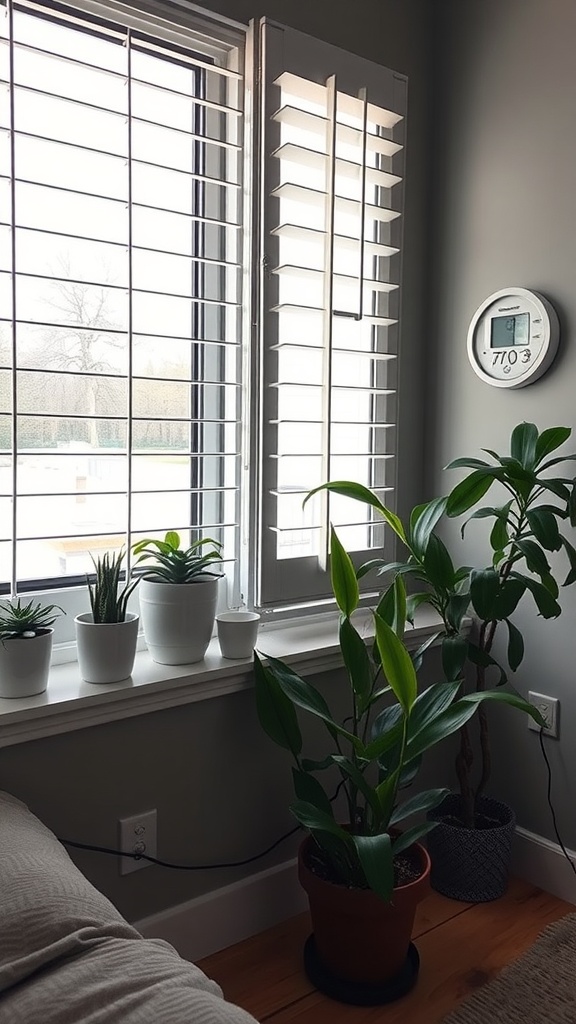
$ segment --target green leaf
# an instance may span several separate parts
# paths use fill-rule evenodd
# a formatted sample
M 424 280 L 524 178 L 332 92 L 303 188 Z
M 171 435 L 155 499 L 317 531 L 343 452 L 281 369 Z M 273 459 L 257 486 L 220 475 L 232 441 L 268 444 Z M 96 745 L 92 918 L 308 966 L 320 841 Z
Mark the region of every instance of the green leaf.
M 407 621 L 413 624 L 416 610 L 423 604 L 430 603 L 430 593 L 426 592 L 422 592 L 414 594 L 408 596 L 406 602 L 406 617 Z
M 294 788 L 297 799 L 312 805 L 318 810 L 328 815 L 332 815 L 332 809 L 330 801 L 322 786 L 318 780 L 307 772 L 293 767 L 292 770 Z
M 351 845 L 350 836 L 335 820 L 333 816 L 332 808 L 330 808 L 330 813 L 326 813 L 307 801 L 297 800 L 290 808 L 291 811 L 303 827 L 310 831 L 318 830 L 327 832 L 332 835 L 336 836 L 344 842 L 347 846 Z
M 468 642 L 463 636 L 445 636 L 442 642 L 442 664 L 445 677 L 447 681 L 454 681 L 462 677 L 463 668 L 466 662 L 468 654 Z
M 333 527 L 331 527 L 331 546 L 330 559 L 332 588 L 340 611 L 348 618 L 356 610 L 359 600 L 359 589 L 355 570 L 350 557 L 339 540 Z
M 535 508 L 526 512 L 526 517 L 532 531 L 538 542 L 548 551 L 556 551 L 560 549 L 562 544 L 559 532 L 558 523 L 555 515 L 546 509 L 540 508 Z
M 368 703 L 372 686 L 372 670 L 369 655 L 364 641 L 348 618 L 341 618 L 339 633 L 340 646 L 344 662 L 354 690 L 359 702 L 359 711 L 361 715 Z
M 444 635 L 442 631 L 439 631 L 429 636 L 411 655 L 411 656 L 416 672 L 418 672 L 422 664 L 424 655 L 428 650 L 432 646 L 437 642 L 440 637 Z
M 571 434 L 571 429 L 567 427 L 553 427 L 545 430 L 540 434 L 536 442 L 536 465 L 539 465 L 541 461 L 567 441 Z
M 576 550 L 568 540 L 563 536 L 561 536 L 561 541 L 564 548 L 570 564 L 570 570 L 562 586 L 567 586 L 576 582 Z
M 348 481 L 330 481 L 310 491 L 304 500 L 303 505 L 315 494 L 324 490 L 357 500 L 367 504 L 376 509 L 401 540 L 406 544 L 406 535 L 401 520 L 382 503 L 373 491 L 361 484 Z
M 446 513 L 450 517 L 455 517 L 467 511 L 485 495 L 499 475 L 498 469 L 478 469 L 471 473 L 450 492 L 447 501 Z
M 168 531 L 165 536 L 165 542 L 170 547 L 174 549 L 180 549 L 180 538 L 179 534 L 175 531 Z
M 539 724 L 543 722 L 541 714 L 536 707 L 514 692 L 509 692 L 501 690 L 486 690 L 465 695 L 461 700 L 462 704 L 478 705 L 486 701 L 501 703 L 521 711 L 527 714 L 531 717 Z
M 445 610 L 445 616 L 446 620 L 452 629 L 459 632 L 462 624 L 462 621 L 468 610 L 470 603 L 470 593 L 467 591 L 461 594 L 452 594 L 449 598 Z
M 508 534 L 507 523 L 501 519 L 497 518 L 492 528 L 490 535 L 490 543 L 493 551 L 501 553 L 508 543 L 509 538 Z
M 390 826 L 394 825 L 408 817 L 414 814 L 425 812 L 437 806 L 450 791 L 446 788 L 438 788 L 422 792 L 401 804 L 393 813 L 390 820 Z
M 464 702 L 460 699 L 436 716 L 412 738 L 408 742 L 406 749 L 405 759 L 409 760 L 420 755 L 430 748 L 460 729 L 472 716 L 476 710 L 473 705 Z
M 576 527 L 576 482 L 573 482 L 572 487 L 570 491 L 568 503 L 568 511 L 570 523 L 572 527 Z
M 522 635 L 519 630 L 510 620 L 506 619 L 509 635 L 509 639 L 507 653 L 507 659 L 512 671 L 516 671 L 523 659 L 524 653 L 524 643 Z
M 375 611 L 394 631 L 401 639 L 404 633 L 407 614 L 406 610 L 407 606 L 406 589 L 401 575 L 397 575 L 390 585 L 382 595 Z
M 349 759 L 341 755 L 333 755 L 332 759 L 335 765 L 337 765 L 343 776 L 351 780 L 353 784 L 363 796 L 375 815 L 375 820 L 379 819 L 381 808 L 375 789 L 371 787 L 358 767 Z
M 445 545 L 436 534 L 432 534 L 429 539 L 423 562 L 426 575 L 435 589 L 449 589 L 453 586 L 455 570 L 451 557 Z
M 512 500 L 503 507 L 484 506 L 477 510 L 465 520 L 461 527 L 461 536 L 464 537 L 464 532 L 466 527 L 471 520 L 493 517 L 507 521 L 509 512 L 512 502 Z
M 321 693 L 309 683 L 300 677 L 281 661 L 266 654 L 269 669 L 284 693 L 293 703 L 324 721 L 332 737 L 337 733 L 344 736 L 356 747 L 361 747 L 360 741 L 335 721 L 325 700 Z
M 558 478 L 551 478 L 538 480 L 538 484 L 561 498 L 564 502 L 568 503 L 570 499 L 570 491 L 562 479 Z
M 416 673 L 410 656 L 404 645 L 394 632 L 380 616 L 375 613 L 374 617 L 376 633 L 376 640 L 381 659 L 381 663 L 387 680 L 404 710 L 408 715 L 417 695 L 417 684 Z
M 491 654 L 484 649 L 480 647 L 472 641 L 469 641 L 469 649 L 468 656 L 470 661 L 474 664 L 484 668 L 495 668 L 499 674 L 498 686 L 504 685 L 507 681 L 507 675 L 502 667 Z
M 514 579 L 510 577 L 500 581 L 499 589 L 493 609 L 495 619 L 500 620 L 507 619 L 515 610 L 526 589 L 524 583 L 519 579 Z
M 459 680 L 446 683 L 439 683 L 433 684 L 425 690 L 418 696 L 409 719 L 407 732 L 409 741 L 415 740 L 418 734 L 448 708 L 452 705 L 462 685 Z
M 385 902 L 391 901 L 394 884 L 394 871 L 390 836 L 386 833 L 373 836 L 353 836 L 352 839 L 362 868 L 369 886 Z
M 538 431 L 536 425 L 532 423 L 524 422 L 516 426 L 513 431 L 511 437 L 511 456 L 519 462 L 523 468 L 529 471 L 533 470 L 535 466 L 538 437 Z
M 410 547 L 417 557 L 421 560 L 426 550 L 431 533 L 446 510 L 447 498 L 441 497 L 424 504 L 415 507 L 412 512 L 410 522 Z
M 306 773 L 325 770 L 333 766 L 332 755 L 329 755 L 321 760 L 317 760 L 302 758 L 301 763 L 302 768 Z
M 481 620 L 490 621 L 494 617 L 494 610 L 499 590 L 499 577 L 497 572 L 492 568 L 481 570 L 472 570 L 470 584 L 470 595 L 473 608 Z
M 410 847 L 435 828 L 438 822 L 424 822 L 407 830 L 394 840 L 393 845 L 393 856 L 397 855 Z
M 484 460 L 473 458 L 463 457 L 452 461 L 443 468 L 446 470 L 460 468 L 470 468 L 474 469 L 493 468 Z
M 539 612 L 545 619 L 557 617 L 561 614 L 561 608 L 548 589 L 541 583 L 529 577 L 520 574 L 514 571 L 511 576 L 521 579 L 526 587 L 531 593 L 537 606 Z
M 521 540 L 519 539 L 514 542 L 514 546 L 522 552 L 526 561 L 527 568 L 532 572 L 542 577 L 550 574 L 550 566 L 544 552 L 540 546 L 533 541 L 528 539 Z
M 256 707 L 261 726 L 271 739 L 280 746 L 292 752 L 296 758 L 302 750 L 302 739 L 295 710 L 291 700 L 286 696 L 272 673 L 264 666 L 257 653 L 254 651 L 254 670 Z

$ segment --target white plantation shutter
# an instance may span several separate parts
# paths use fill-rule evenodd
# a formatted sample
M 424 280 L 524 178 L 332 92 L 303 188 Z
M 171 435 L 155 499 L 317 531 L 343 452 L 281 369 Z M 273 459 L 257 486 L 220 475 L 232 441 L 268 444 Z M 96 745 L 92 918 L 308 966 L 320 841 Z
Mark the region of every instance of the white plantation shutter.
M 315 498 L 302 510 L 302 502 L 308 490 L 327 480 L 352 479 L 372 487 L 386 504 L 394 508 L 397 405 L 396 401 L 399 325 L 406 88 L 406 77 L 295 31 L 265 21 L 261 24 L 262 120 L 260 340 L 262 423 L 260 442 L 261 495 L 259 604 L 266 609 L 321 600 L 331 594 L 326 568 L 330 521 L 336 526 L 342 542 L 358 561 L 389 542 L 383 527 L 366 506 L 336 496 Z
M 175 528 L 186 544 L 201 534 L 222 541 L 231 577 L 238 550 L 242 313 L 243 34 L 194 23 L 184 10 L 176 15 L 140 14 L 122 4 L 61 4 L 3 0 L 0 13 L 0 593 L 77 578 L 92 567 L 88 555 Z

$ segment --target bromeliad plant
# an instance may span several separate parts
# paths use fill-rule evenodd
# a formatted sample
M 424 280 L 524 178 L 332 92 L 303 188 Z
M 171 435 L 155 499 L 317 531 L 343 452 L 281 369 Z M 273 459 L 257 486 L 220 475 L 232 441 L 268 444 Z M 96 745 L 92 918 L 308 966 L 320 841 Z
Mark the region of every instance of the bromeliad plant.
M 222 561 L 221 549 L 222 545 L 217 541 L 210 538 L 202 538 L 195 541 L 186 550 L 180 547 L 180 535 L 175 531 L 168 531 L 163 541 L 155 538 L 146 538 L 132 546 L 134 554 L 139 556 L 136 565 L 145 560 L 154 559 L 154 564 L 150 569 L 150 575 L 161 581 L 179 584 L 185 584 L 193 582 L 199 577 L 219 575 L 211 570 L 215 563 Z M 211 550 L 203 552 L 202 548 L 208 544 L 213 546 Z
M 23 606 L 21 599 L 16 600 L 5 603 L 0 603 L 0 642 L 4 643 L 8 639 L 31 638 L 51 628 L 58 617 L 64 611 L 57 605 L 44 605 L 40 602 L 31 601 Z
M 372 506 L 387 522 L 408 552 L 404 561 L 389 563 L 377 558 L 360 568 L 359 577 L 372 568 L 392 576 L 392 584 L 382 601 L 396 603 L 395 582 L 400 578 L 413 581 L 416 591 L 407 600 L 407 616 L 410 621 L 420 604 L 431 605 L 442 619 L 442 663 L 447 682 L 462 680 L 468 663 L 473 664 L 474 695 L 481 696 L 486 690 L 488 670 L 495 673 L 497 686 L 507 682 L 507 671 L 492 655 L 497 629 L 505 624 L 507 636 L 506 664 L 513 673 L 520 667 L 524 654 L 524 637 L 511 618 L 526 593 L 532 598 L 538 614 L 547 619 L 560 615 L 559 586 L 548 554 L 563 551 L 568 570 L 563 587 L 576 582 L 576 549 L 561 530 L 564 523 L 576 526 L 576 492 L 574 476 L 559 475 L 561 465 L 576 461 L 576 455 L 554 455 L 572 434 L 568 427 L 554 427 L 540 432 L 533 423 L 521 423 L 512 431 L 509 455 L 484 449 L 490 460 L 464 457 L 451 462 L 447 469 L 465 468 L 472 471 L 446 496 L 415 507 L 407 527 L 367 488 L 351 482 L 327 483 L 320 488 L 358 499 Z M 480 766 L 479 779 L 473 784 L 474 754 L 468 727 L 463 723 L 456 765 L 461 795 L 461 823 L 470 829 L 476 826 L 476 806 L 489 781 L 491 764 L 488 724 L 485 706 L 479 706 Z M 490 522 L 488 564 L 479 568 L 455 565 L 446 546 L 434 530 L 444 516 L 451 518 L 469 514 L 461 529 L 462 538 L 468 521 L 486 519 Z M 501 491 L 498 504 L 481 506 L 482 499 L 495 484 Z M 465 617 L 471 613 L 477 622 L 476 636 L 469 636 L 463 628 Z
M 91 556 L 95 571 L 94 579 L 87 578 L 93 620 L 95 624 L 124 622 L 126 618 L 127 604 L 129 598 L 139 581 L 138 576 L 131 581 L 127 580 L 123 589 L 119 592 L 121 581 L 122 564 L 126 553 L 121 549 L 118 553 L 106 553 L 100 558 L 95 559 Z
M 376 646 L 372 655 L 351 619 L 359 604 L 358 574 L 333 529 L 331 533 L 331 576 L 333 592 L 340 611 L 339 643 L 349 684 L 349 718 L 337 722 L 321 692 L 280 660 L 267 656 L 265 662 L 255 653 L 255 681 L 257 708 L 261 724 L 271 739 L 291 753 L 295 764 L 292 769 L 296 800 L 290 809 L 302 826 L 313 836 L 334 877 L 344 885 L 371 889 L 386 901 L 391 901 L 394 884 L 394 858 L 434 827 L 431 821 L 413 826 L 402 833 L 398 830 L 407 817 L 436 807 L 448 790 L 430 789 L 402 802 L 401 791 L 415 776 L 424 752 L 466 724 L 483 701 L 494 700 L 522 707 L 538 721 L 538 713 L 517 695 L 500 689 L 459 696 L 460 679 L 440 682 L 418 694 L 416 668 L 402 640 L 406 615 L 406 596 L 401 573 L 394 582 L 394 602 L 383 598 L 374 616 Z M 319 761 L 304 757 L 298 710 L 323 721 L 332 750 Z M 346 822 L 336 817 L 326 789 L 317 776 L 331 768 L 339 773 L 347 809 Z

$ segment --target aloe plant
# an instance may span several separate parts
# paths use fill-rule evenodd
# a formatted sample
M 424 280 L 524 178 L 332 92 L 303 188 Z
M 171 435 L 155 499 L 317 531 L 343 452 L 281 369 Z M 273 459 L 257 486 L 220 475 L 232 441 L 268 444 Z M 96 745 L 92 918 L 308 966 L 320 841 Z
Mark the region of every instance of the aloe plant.
M 5 603 L 0 603 L 0 639 L 3 643 L 7 639 L 32 637 L 52 627 L 59 615 L 64 612 L 58 605 L 44 605 L 40 602 L 32 600 L 23 606 L 21 599 L 16 600 Z
M 133 545 L 133 553 L 140 556 L 135 564 L 150 559 L 155 560 L 149 572 L 154 577 L 169 583 L 184 584 L 192 582 L 200 576 L 207 575 L 215 576 L 219 574 L 210 571 L 215 563 L 223 561 L 220 551 L 222 546 L 219 542 L 210 538 L 202 538 L 195 541 L 186 550 L 180 547 L 181 542 L 179 534 L 175 531 L 168 531 L 163 540 L 152 538 L 146 538 Z M 203 552 L 202 548 L 206 545 L 213 545 L 211 550 Z
M 492 700 L 521 708 L 541 722 L 538 711 L 516 694 L 500 689 L 461 695 L 459 680 L 441 681 L 418 693 L 416 667 L 402 640 L 406 618 L 406 594 L 401 573 L 393 584 L 395 601 L 382 601 L 374 616 L 376 647 L 372 654 L 351 620 L 359 604 L 358 573 L 332 528 L 331 535 L 331 585 L 340 612 L 339 641 L 349 687 L 349 711 L 342 721 L 336 720 L 323 693 L 280 660 L 255 653 L 255 686 L 257 711 L 262 726 L 272 740 L 290 753 L 294 762 L 292 772 L 296 799 L 290 809 L 301 825 L 311 833 L 334 876 L 344 885 L 370 888 L 384 900 L 391 900 L 394 883 L 394 858 L 434 827 L 429 821 L 398 831 L 407 818 L 434 808 L 448 792 L 438 787 L 403 800 L 400 795 L 416 774 L 423 753 L 465 725 L 484 701 Z M 305 757 L 298 715 L 303 712 L 323 722 L 331 749 L 319 761 Z M 347 809 L 345 820 L 335 814 L 327 789 L 318 778 L 329 768 L 338 771 Z
M 447 682 L 458 682 L 464 693 L 466 664 L 472 663 L 475 679 L 473 696 L 485 692 L 487 672 L 493 672 L 500 686 L 507 682 L 508 670 L 515 672 L 523 662 L 524 636 L 511 618 L 525 594 L 533 600 L 537 614 L 546 619 L 560 616 L 559 587 L 548 553 L 563 552 L 568 567 L 563 587 L 576 582 L 576 549 L 560 527 L 576 525 L 576 492 L 574 476 L 558 475 L 558 467 L 576 460 L 576 455 L 553 455 L 572 435 L 568 427 L 553 427 L 540 432 L 534 423 L 520 423 L 512 431 L 509 454 L 483 449 L 489 459 L 464 457 L 451 462 L 447 469 L 467 468 L 472 471 L 445 496 L 415 507 L 406 526 L 367 488 L 349 481 L 329 482 L 314 491 L 326 489 L 362 501 L 376 510 L 398 537 L 407 553 L 406 559 L 391 563 L 376 557 L 358 570 L 360 577 L 373 568 L 393 579 L 380 602 L 396 604 L 394 581 L 400 578 L 413 581 L 416 590 L 407 598 L 406 615 L 411 621 L 418 606 L 428 603 L 441 617 L 442 664 Z M 491 754 L 486 710 L 479 708 L 480 772 L 473 782 L 474 752 L 467 724 L 462 725 L 456 766 L 462 800 L 462 824 L 474 828 L 476 803 L 485 790 L 491 775 Z M 489 564 L 476 567 L 457 565 L 436 530 L 444 516 L 454 518 L 470 512 L 461 529 L 462 538 L 471 519 L 489 521 Z M 499 663 L 492 653 L 497 631 L 505 623 L 507 635 L 506 666 Z M 479 503 L 493 486 L 500 487 L 499 504 L 484 506 Z M 469 636 L 463 626 L 467 615 L 474 615 L 477 626 L 476 635 Z
M 125 555 L 125 551 L 121 550 L 116 553 L 106 553 L 101 557 L 95 558 L 91 556 L 95 571 L 93 580 L 87 578 L 93 622 L 97 624 L 124 622 L 126 617 L 127 603 L 129 598 L 139 581 L 138 576 L 131 581 L 127 580 L 124 588 L 120 590 L 122 566 Z

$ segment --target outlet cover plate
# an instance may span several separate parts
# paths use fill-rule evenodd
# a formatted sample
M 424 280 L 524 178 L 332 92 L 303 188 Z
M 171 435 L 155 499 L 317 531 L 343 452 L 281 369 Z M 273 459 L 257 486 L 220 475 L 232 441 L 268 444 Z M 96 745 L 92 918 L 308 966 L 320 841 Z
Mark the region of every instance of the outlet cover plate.
M 529 702 L 535 705 L 546 720 L 547 724 L 543 731 L 544 735 L 554 738 L 559 738 L 559 709 L 560 703 L 559 698 L 531 691 L 527 694 Z M 540 727 L 532 718 L 528 716 L 528 727 L 538 733 Z
M 141 814 L 119 819 L 118 825 L 119 841 L 119 849 L 128 853 L 134 853 L 141 852 L 153 857 L 157 857 L 157 809 L 152 809 Z M 120 857 L 120 874 L 125 875 L 152 866 L 152 862 L 144 859 L 137 860 L 131 857 Z

